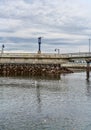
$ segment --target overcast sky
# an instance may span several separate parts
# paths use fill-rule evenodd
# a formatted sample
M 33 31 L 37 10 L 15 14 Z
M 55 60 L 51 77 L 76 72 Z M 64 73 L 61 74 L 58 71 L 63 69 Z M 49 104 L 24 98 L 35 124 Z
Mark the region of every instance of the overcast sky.
M 5 46 L 5 50 L 7 51 L 30 52 L 35 52 L 35 54 L 38 50 L 38 47 L 37 38 L 41 36 L 42 37 L 42 52 L 50 52 L 54 53 L 55 48 L 56 48 L 60 49 L 60 53 L 73 52 L 80 52 L 85 51 L 85 52 L 89 51 L 89 40 L 87 39 L 91 38 L 91 0 L 0 0 L 0 49 L 3 43 Z

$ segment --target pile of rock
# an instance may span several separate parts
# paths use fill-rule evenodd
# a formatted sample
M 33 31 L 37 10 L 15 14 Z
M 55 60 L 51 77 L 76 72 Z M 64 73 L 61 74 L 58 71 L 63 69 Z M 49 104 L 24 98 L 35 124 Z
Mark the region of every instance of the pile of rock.
M 60 64 L 0 64 L 0 75 L 9 76 L 21 76 L 25 75 L 30 76 L 37 76 L 46 75 L 44 76 L 49 75 L 60 75 L 62 73 L 69 73 L 73 72 L 68 69 L 64 67 L 61 67 Z

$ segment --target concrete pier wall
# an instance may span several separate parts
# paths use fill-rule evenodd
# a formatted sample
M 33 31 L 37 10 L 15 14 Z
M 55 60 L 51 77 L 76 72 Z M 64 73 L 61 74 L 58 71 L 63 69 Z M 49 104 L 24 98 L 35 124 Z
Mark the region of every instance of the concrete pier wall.
M 69 71 L 63 67 L 61 67 L 61 64 L 65 63 L 66 61 L 67 63 L 66 59 L 63 59 L 60 55 L 52 54 L 35 54 L 27 53 L 29 54 L 19 53 L 20 54 L 16 53 L 3 53 L 0 57 L 0 75 L 7 76 L 21 76 L 25 75 L 29 76 L 30 75 L 35 76 L 46 75 L 44 76 L 49 75 L 59 75 L 59 77 L 61 73 L 66 72 L 67 72 L 67 73 L 71 71 Z
M 51 63 L 56 64 L 61 64 L 65 62 L 64 60 L 58 59 L 50 59 L 36 58 L 0 58 L 0 63 L 23 63 L 21 64 L 25 63 L 36 64 L 53 64 Z
M 24 53 L 26 54 L 22 53 L 5 53 L 1 55 L 0 58 L 0 63 L 22 63 L 23 65 L 23 63 L 38 64 L 61 64 L 67 62 L 65 58 L 64 60 L 60 55 L 52 54 L 38 54 Z

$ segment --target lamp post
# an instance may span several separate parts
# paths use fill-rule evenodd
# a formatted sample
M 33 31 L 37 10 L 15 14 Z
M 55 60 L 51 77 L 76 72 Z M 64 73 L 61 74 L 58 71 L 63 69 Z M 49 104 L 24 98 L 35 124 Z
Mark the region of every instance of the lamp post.
M 43 37 L 38 37 L 38 54 L 41 54 L 41 38 Z
M 4 45 L 3 43 L 2 47 L 1 54 L 3 54 L 5 46 Z
M 89 55 L 90 53 L 90 41 L 91 39 L 89 39 Z
M 55 51 L 59 52 L 57 53 L 60 54 L 60 49 L 56 48 Z

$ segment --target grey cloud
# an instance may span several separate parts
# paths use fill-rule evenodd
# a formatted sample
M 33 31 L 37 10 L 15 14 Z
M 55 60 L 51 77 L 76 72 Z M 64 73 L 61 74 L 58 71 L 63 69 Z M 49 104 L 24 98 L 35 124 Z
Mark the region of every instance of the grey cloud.
M 15 31 L 11 29 L 0 29 L 0 33 L 1 32 L 13 33 Z
M 22 43 L 20 44 L 25 43 L 36 43 L 37 41 L 37 39 L 33 38 L 23 38 L 13 37 L 9 37 L 3 38 L 5 37 L 0 37 L 0 42 L 7 43 L 7 42 L 12 43 Z
M 41 40 L 45 43 L 44 44 L 53 46 L 62 45 L 66 45 L 72 46 L 76 44 L 79 45 L 85 45 L 85 42 L 82 40 L 79 41 L 75 40 L 75 36 L 88 36 L 89 33 L 91 33 L 91 27 L 90 20 L 91 20 L 88 16 L 86 10 L 82 10 L 86 8 L 84 7 L 80 8 L 79 4 L 79 0 L 73 2 L 73 0 L 58 0 L 54 1 L 46 0 L 3 0 L 0 1 L 0 17 L 3 24 L 0 27 L 0 35 L 1 33 L 7 37 L 8 34 L 10 34 L 13 36 L 7 38 L 11 43 L 15 43 L 18 45 L 19 42 L 19 46 L 22 45 L 22 50 L 24 46 L 22 43 L 27 43 L 25 44 L 31 46 L 35 43 L 37 43 L 37 36 L 42 36 L 47 37 Z M 29 32 L 26 32 L 30 34 L 30 38 L 27 38 L 25 33 L 25 37 L 21 39 L 21 35 L 23 34 L 19 34 L 19 31 L 22 32 L 25 30 L 27 30 L 30 28 Z M 70 38 L 72 34 L 74 34 L 74 40 L 65 37 L 65 35 L 70 35 Z M 47 38 L 48 35 L 51 38 L 49 39 Z M 82 0 L 80 0 L 80 3 L 82 3 Z M 12 23 L 15 23 L 13 26 Z M 16 36 L 16 34 L 18 35 L 20 36 Z M 6 32 L 5 33 L 5 34 L 2 33 Z M 59 34 L 58 36 L 56 35 Z M 71 5 L 70 3 L 71 1 Z

